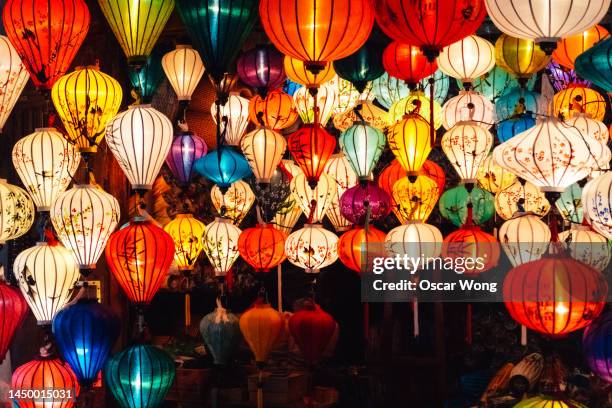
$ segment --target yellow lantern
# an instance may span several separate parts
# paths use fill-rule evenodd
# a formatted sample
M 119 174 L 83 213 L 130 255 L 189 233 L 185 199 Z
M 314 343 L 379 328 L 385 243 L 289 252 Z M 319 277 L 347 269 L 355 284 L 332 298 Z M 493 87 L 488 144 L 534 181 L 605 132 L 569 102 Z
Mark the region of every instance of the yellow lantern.
M 211 106 L 210 111 L 214 122 L 217 123 L 217 115 L 221 120 L 220 129 L 224 137 L 227 144 L 235 146 L 239 145 L 241 140 L 245 133 L 249 122 L 249 100 L 241 96 L 235 92 L 230 92 L 227 102 L 223 105 L 221 105 L 219 113 L 217 113 L 217 106 L 214 102 Z
M 55 108 L 63 123 L 67 133 L 68 140 L 75 144 L 80 152 L 97 152 L 97 147 L 104 137 L 105 133 L 105 128 L 109 120 L 116 115 L 121 105 L 123 93 L 119 82 L 110 76 L 100 71 L 97 66 L 78 67 L 75 71 L 61 77 L 52 87 L 51 95 Z
M 551 57 L 544 52 L 533 40 L 528 39 L 512 37 L 502 33 L 495 43 L 496 61 L 499 66 L 516 77 L 523 86 L 531 76 L 545 67 L 549 62 Z
M 441 141 L 441 145 L 445 154 L 459 175 L 463 183 L 475 183 L 478 170 L 493 145 L 493 137 L 489 131 L 471 120 L 464 122 L 460 122 L 444 134 Z
M 604 236 L 592 230 L 589 226 L 583 225 L 579 225 L 573 224 L 571 229 L 559 233 L 559 241 L 563 243 L 568 250 L 571 257 L 588 265 L 600 271 L 604 271 L 610 262 L 612 255 L 611 244 Z
M 294 103 L 303 123 L 307 124 L 314 123 L 315 119 L 315 97 L 316 99 L 316 105 L 319 111 L 318 122 L 323 126 L 325 126 L 331 117 L 335 107 L 339 101 L 338 94 L 335 88 L 326 84 L 319 87 L 317 92 L 314 96 L 310 93 L 308 88 L 304 87 L 299 88 L 294 95 Z
M 495 106 L 490 100 L 480 93 L 470 90 L 461 90 L 458 95 L 445 102 L 442 108 L 442 113 L 441 117 L 444 128 L 448 130 L 460 122 L 470 120 L 470 116 L 478 125 L 486 129 L 490 129 L 496 121 Z
M 174 219 L 164 226 L 164 230 L 172 237 L 175 245 L 175 249 L 174 260 L 177 265 L 179 270 L 184 271 L 190 271 L 194 269 L 195 263 L 203 248 L 202 238 L 205 232 L 205 224 L 198 220 L 191 214 L 178 214 Z
M 387 127 L 389 123 L 389 114 L 384 110 L 376 106 L 372 101 L 365 100 L 363 101 L 359 101 L 354 108 L 333 117 L 334 126 L 341 131 L 345 131 L 356 122 L 365 121 L 371 126 L 384 131 Z M 356 114 L 358 112 L 361 117 Z
M 201 58 L 198 52 L 188 45 L 177 45 L 176 49 L 165 54 L 162 59 L 162 68 L 176 94 L 179 101 L 189 101 L 204 73 L 204 66 Z
M 430 101 L 422 91 L 414 91 L 408 96 L 393 103 L 388 113 L 389 125 L 392 125 L 399 121 L 407 114 L 415 114 L 421 116 L 428 124 L 430 121 Z M 438 129 L 442 124 L 441 120 L 442 108 L 435 100 L 433 103 L 434 129 Z
M 211 200 L 220 216 L 230 219 L 235 225 L 239 225 L 247 214 L 255 201 L 255 195 L 247 182 L 240 180 L 231 184 L 226 192 L 222 193 L 220 188 L 215 184 L 211 190 Z
M 417 115 L 407 115 L 405 118 L 391 126 L 388 131 L 388 143 L 391 150 L 402 166 L 410 175 L 417 175 L 432 149 L 431 130 L 430 125 L 423 119 Z
M 0 179 L 0 245 L 5 244 L 7 240 L 11 240 L 19 237 L 27 233 L 33 224 L 34 220 L 34 204 L 30 198 L 24 190 L 14 185 L 10 184 L 4 179 Z
M 345 191 L 354 186 L 357 185 L 358 179 L 357 175 L 350 164 L 344 153 L 340 153 L 332 155 L 325 166 L 324 173 L 328 174 L 334 181 L 333 185 L 335 190 L 334 195 L 334 199 L 325 213 L 337 232 L 346 231 L 351 227 L 352 223 L 341 215 L 339 199 Z
M 217 217 L 214 221 L 206 226 L 204 234 L 202 238 L 204 252 L 213 267 L 216 276 L 225 276 L 230 270 L 239 255 L 238 246 L 238 241 L 241 231 L 239 228 L 232 224 L 230 220 L 226 218 Z
M 609 33 L 602 25 L 595 25 L 581 33 L 566 37 L 559 41 L 555 50 L 552 55 L 553 60 L 565 67 L 569 69 L 574 69 L 574 63 L 577 57 L 585 51 L 590 48 L 598 42 L 608 37 Z
M 513 217 L 502 224 L 499 230 L 499 241 L 505 253 L 514 267 L 522 264 L 540 259 L 548 249 L 551 237 L 551 232 L 548 226 L 537 216 L 532 214 L 516 212 Z
M 476 79 L 488 73 L 495 66 L 495 47 L 488 41 L 476 35 L 469 35 L 460 40 L 443 48 L 437 59 L 437 63 L 440 70 L 444 73 L 459 80 L 464 84 L 470 84 Z
M 435 181 L 426 176 L 422 175 L 417 177 L 415 181 L 411 182 L 408 177 L 404 177 L 397 181 L 393 186 L 392 193 L 393 197 L 399 208 L 398 209 L 402 219 L 409 221 L 415 221 L 426 222 L 436 204 L 440 194 L 439 188 Z
M 279 164 L 286 149 L 287 143 L 284 137 L 270 128 L 261 127 L 244 136 L 240 143 L 241 149 L 249 164 L 258 183 L 262 183 L 269 184 L 273 173 L 277 166 Z
M 553 115 L 562 117 L 565 119 L 570 119 L 576 114 L 583 113 L 595 120 L 602 121 L 606 113 L 606 103 L 602 95 L 592 89 L 581 86 L 574 85 L 562 90 L 554 95 L 552 103 L 553 105 Z
M 336 189 L 334 185 L 335 181 L 326 173 L 321 174 L 316 187 L 312 190 L 305 175 L 302 173 L 292 178 L 290 185 L 290 189 L 293 196 L 304 213 L 310 218 L 313 223 L 320 223 L 328 208 L 336 197 L 335 196 Z
M 284 61 L 284 69 L 287 76 L 290 80 L 305 86 L 307 88 L 315 88 L 324 83 L 333 79 L 336 74 L 333 67 L 333 63 L 329 62 L 325 63 L 322 70 L 314 74 L 306 68 L 304 61 L 293 58 L 289 56 L 285 56 Z
M 524 185 L 517 179 L 512 185 L 498 192 L 495 196 L 495 209 L 502 219 L 507 220 L 511 219 L 517 211 L 529 212 L 541 217 L 547 214 L 550 209 L 550 204 L 543 193 L 535 186 L 527 181 Z M 519 203 L 522 208 L 519 210 Z
M 498 165 L 492 160 L 492 156 L 490 153 L 478 168 L 476 179 L 477 177 L 478 186 L 494 194 L 495 194 L 511 185 L 517 180 L 516 176 Z

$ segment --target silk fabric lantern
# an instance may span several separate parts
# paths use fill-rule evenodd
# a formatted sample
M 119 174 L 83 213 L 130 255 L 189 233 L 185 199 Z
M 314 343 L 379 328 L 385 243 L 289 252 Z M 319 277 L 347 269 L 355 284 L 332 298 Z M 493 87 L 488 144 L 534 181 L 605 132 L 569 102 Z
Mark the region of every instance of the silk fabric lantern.
M 430 178 L 423 175 L 418 175 L 413 183 L 408 177 L 404 177 L 398 180 L 392 187 L 392 194 L 402 218 L 400 221 L 407 220 L 426 222 L 434 208 L 440 194 L 437 184 Z
M 495 104 L 496 119 L 502 121 L 526 115 L 534 117 L 545 114 L 547 110 L 547 106 L 546 99 L 538 93 L 521 88 L 513 88 L 500 97 Z
M 368 125 L 380 130 L 384 130 L 387 128 L 389 121 L 387 112 L 377 106 L 372 102 L 367 100 L 357 101 L 356 106 L 352 109 L 333 117 L 334 127 L 343 132 L 347 130 L 350 127 L 357 123 L 365 121 Z
M 388 137 L 388 141 L 390 149 L 404 169 L 411 175 L 417 174 L 432 149 L 431 130 L 430 126 L 426 121 L 415 115 L 409 115 L 394 125 L 389 128 Z
M 338 199 L 334 195 L 336 191 L 334 184 L 336 181 L 326 174 L 322 174 L 313 189 L 303 173 L 292 178 L 290 185 L 291 193 L 304 213 L 315 223 L 321 222 L 325 213 L 333 201 Z
M 354 224 L 359 225 L 364 224 L 368 219 L 368 222 L 374 222 L 383 219 L 390 213 L 391 209 L 390 197 L 384 190 L 377 186 L 375 182 L 371 181 L 367 181 L 350 188 L 344 192 L 340 198 L 340 209 L 343 216 Z
M 612 357 L 610 354 L 610 344 L 612 340 L 612 313 L 608 311 L 601 316 L 585 329 L 582 340 L 582 345 L 587 363 L 593 372 L 598 376 L 609 383 L 612 382 Z
M 198 52 L 188 45 L 177 45 L 175 50 L 169 52 L 162 57 L 162 67 L 179 101 L 189 101 L 202 77 L 205 69 L 201 58 Z
M 341 211 L 340 198 L 348 189 L 356 185 L 358 181 L 357 175 L 343 152 L 339 154 L 334 154 L 327 163 L 324 170 L 335 182 L 334 186 L 335 190 L 332 196 L 338 198 L 332 201 L 326 212 L 328 218 L 337 232 L 345 231 L 353 224 L 343 216 Z
M 336 140 L 324 128 L 316 124 L 314 125 L 305 125 L 297 131 L 291 134 L 288 138 L 288 149 L 297 164 L 303 172 L 311 188 L 315 188 L 317 182 L 324 169 L 325 165 L 331 156 L 336 146 Z
M 477 181 L 479 186 L 488 191 L 495 194 L 502 190 L 503 190 L 510 186 L 517 180 L 516 176 L 496 164 L 493 159 L 490 153 L 480 166 L 477 172 Z
M 475 79 L 472 83 L 472 90 L 481 94 L 490 101 L 494 102 L 514 85 L 518 85 L 518 82 L 513 78 L 511 74 L 497 65 L 495 65 L 492 70 L 480 77 Z M 458 87 L 462 87 L 464 84 L 457 80 Z
M 287 56 L 284 56 L 284 69 L 289 79 L 310 89 L 319 87 L 319 85 L 323 84 L 333 79 L 336 74 L 333 66 L 331 62 L 328 62 L 321 66 L 319 71 L 312 72 L 307 69 L 304 61 Z
M 385 48 L 383 55 L 383 66 L 389 75 L 398 79 L 406 81 L 410 88 L 414 88 L 419 81 L 435 72 L 437 68 L 436 62 L 430 62 L 420 49 L 415 46 L 403 43 L 393 42 Z
M 207 350 L 212 356 L 215 364 L 222 365 L 228 364 L 231 356 L 237 347 L 241 338 L 239 320 L 237 317 L 222 306 L 219 300 L 217 300 L 217 307 L 210 313 L 204 316 L 200 322 L 199 329 L 206 345 Z
M 587 87 L 591 87 L 592 83 L 588 80 L 581 78 L 575 70 L 570 70 L 563 67 L 553 60 L 551 60 L 547 66 L 545 72 L 555 91 L 556 92 L 560 91 L 573 84 L 586 86 Z M 537 77 L 536 76 L 532 76 L 532 80 Z
M 498 192 L 495 196 L 495 205 L 496 211 L 502 219 L 507 220 L 511 219 L 514 214 L 518 211 L 522 211 L 531 212 L 539 216 L 544 216 L 550 211 L 550 204 L 543 193 L 535 186 L 528 182 L 523 183 L 517 179 L 512 185 Z M 519 208 L 519 203 L 522 208 Z
M 369 273 L 372 269 L 372 263 L 375 258 L 385 256 L 385 249 L 384 242 L 387 234 L 369 225 L 368 229 L 357 227 L 346 232 L 341 236 L 338 242 L 338 257 L 345 266 L 358 273 Z
M 239 255 L 238 242 L 241 230 L 231 223 L 229 219 L 217 217 L 214 221 L 207 225 L 205 233 L 202 238 L 203 242 L 204 251 L 215 272 L 215 276 L 224 276 L 229 272 Z
M 205 224 L 194 217 L 193 214 L 177 214 L 174 219 L 164 226 L 164 231 L 168 233 L 173 240 L 175 249 L 174 256 L 174 260 L 180 271 L 192 271 L 199 256 L 203 249 L 202 238 L 205 232 Z
M 28 305 L 18 289 L 0 281 L 0 313 L 3 317 L 0 327 L 0 361 L 4 361 L 5 357 L 16 331 L 20 327 L 28 312 Z
M 142 100 L 142 103 L 150 104 L 159 86 L 165 77 L 161 62 L 163 55 L 170 50 L 168 46 L 164 45 L 157 45 L 147 58 L 145 63 L 138 69 L 129 69 L 128 74 L 132 88 L 137 94 L 138 99 Z
M 307 301 L 301 308 L 293 313 L 289 319 L 288 324 L 289 331 L 296 342 L 305 360 L 310 364 L 314 364 L 320 360 L 324 352 L 330 343 L 336 329 L 336 323 L 332 316 L 326 312 L 317 304 L 312 301 Z
M 496 120 L 495 113 L 495 106 L 486 98 L 481 94 L 468 90 L 461 90 L 458 95 L 450 99 L 443 105 L 442 112 L 442 124 L 447 131 L 460 122 L 470 120 L 470 117 L 480 126 L 486 129 L 490 129 Z
M 608 127 L 603 122 L 599 120 L 592 119 L 588 113 L 574 113 L 573 116 L 565 121 L 566 125 L 576 128 L 582 135 L 587 135 L 592 137 L 604 144 L 606 144 L 610 138 Z
M 532 75 L 545 67 L 551 58 L 535 43 L 531 40 L 524 37 L 518 38 L 503 34 L 496 40 L 495 46 L 496 58 L 496 63 L 501 67 L 516 77 L 522 85 L 526 84 L 528 80 Z
M 468 206 L 472 204 L 472 212 L 473 222 L 478 225 L 481 225 L 488 221 L 495 213 L 494 198 L 490 193 L 477 187 L 473 188 L 471 192 L 468 192 L 464 185 L 459 185 L 445 191 L 441 196 L 439 202 L 439 210 L 441 215 L 452 222 L 455 226 L 459 227 L 466 223 L 468 212 Z
M 264 98 L 268 91 L 274 90 L 282 85 L 286 78 L 283 66 L 283 55 L 271 45 L 262 45 L 251 49 L 242 54 L 237 61 L 237 71 L 240 78 L 243 82 L 257 90 Z
M 465 122 L 460 122 L 445 133 L 441 141 L 442 148 L 445 154 L 456 171 L 459 175 L 463 183 L 475 183 L 478 170 L 483 162 L 486 158 L 493 144 L 493 137 L 488 130 L 480 126 L 474 121 L 470 120 Z
M 252 173 L 250 166 L 244 156 L 231 147 L 222 145 L 215 150 L 210 152 L 196 161 L 193 168 L 201 175 L 212 181 L 219 186 L 222 192 L 226 192 L 230 185 L 241 179 L 249 177 Z
M 394 103 L 389 110 L 389 125 L 392 125 L 401 120 L 404 116 L 412 114 L 419 116 L 429 124 L 431 120 L 431 108 L 429 98 L 421 91 L 414 91 L 408 96 Z M 433 123 L 434 129 L 438 129 L 441 125 L 441 107 L 435 100 L 433 103 Z
M 554 116 L 562 117 L 565 119 L 570 119 L 576 114 L 583 113 L 598 121 L 602 121 L 606 113 L 606 103 L 602 95 L 596 91 L 583 86 L 573 85 L 557 93 L 553 98 L 552 112 Z
M 342 114 L 352 109 L 361 101 L 374 99 L 374 97 L 371 93 L 371 85 L 367 84 L 363 92 L 358 92 L 354 85 L 348 81 L 336 76 L 325 85 L 334 89 L 338 97 L 337 102 L 333 105 L 332 112 L 333 116 Z
M 8 37 L 0 35 L 0 129 L 1 131 L 11 113 L 29 78 L 29 74 L 12 44 L 10 42 Z
M 410 94 L 410 88 L 405 82 L 391 76 L 386 72 L 371 83 L 373 87 L 372 91 L 376 99 L 384 108 L 389 109 L 396 102 L 406 97 Z
M 527 213 L 516 212 L 513 218 L 501 224 L 498 235 L 502 248 L 513 266 L 517 266 L 522 264 L 540 259 L 545 254 L 548 249 L 551 237 L 551 232 L 549 228 L 538 216 Z
M 612 48 L 612 37 L 608 37 L 608 39 L 604 40 L 587 50 L 576 58 L 575 65 L 576 72 L 580 77 L 591 81 L 608 93 L 612 91 L 612 64 L 609 60 L 610 49 Z
M 254 124 L 267 127 L 277 131 L 290 127 L 295 123 L 298 117 L 298 113 L 294 106 L 292 97 L 280 90 L 269 91 L 264 99 L 258 95 L 254 96 L 249 103 L 249 118 Z
M 319 273 L 320 270 L 334 263 L 338 258 L 338 237 L 331 232 L 325 229 L 319 224 L 305 224 L 303 228 L 292 233 L 288 236 L 285 242 L 285 253 L 289 262 L 305 270 L 306 273 Z
M 595 25 L 582 32 L 571 36 L 568 36 L 560 40 L 557 47 L 552 55 L 553 60 L 554 60 L 561 65 L 569 69 L 574 69 L 574 62 L 577 57 L 595 44 L 609 36 L 609 32 L 601 25 Z
M 240 180 L 232 184 L 224 194 L 221 189 L 216 185 L 211 188 L 211 200 L 214 206 L 217 210 L 220 216 L 230 219 L 235 225 L 239 225 L 247 214 L 255 201 L 255 195 L 247 182 Z
M 257 300 L 253 306 L 242 314 L 239 321 L 240 329 L 248 345 L 255 357 L 256 364 L 260 366 L 268 360 L 268 356 L 272 348 L 275 344 L 281 332 L 283 323 L 282 315 L 269 305 L 261 300 Z
M 287 235 L 283 232 L 274 228 L 269 224 L 261 224 L 255 227 L 243 230 L 238 239 L 238 250 L 241 257 L 259 273 L 269 272 L 273 268 L 282 263 L 285 259 L 284 245 Z
M 34 205 L 31 199 L 24 190 L 14 185 L 10 184 L 4 179 L 0 179 L 0 245 L 5 244 L 7 240 L 15 239 L 27 233 L 33 225 L 34 219 Z
M 354 171 L 360 179 L 368 179 L 377 163 L 384 149 L 386 140 L 384 134 L 379 130 L 370 126 L 364 122 L 355 122 L 352 126 L 342 133 L 339 139 L 340 147 L 346 156 Z
M 443 104 L 447 97 L 449 92 L 450 86 L 450 78 L 439 69 L 431 75 L 423 79 L 419 82 L 419 86 L 422 87 L 423 91 L 426 95 L 431 95 L 431 89 L 433 85 L 433 89 L 434 101 L 438 104 Z M 434 84 L 432 84 L 428 81 L 432 80 Z
M 437 258 L 441 255 L 443 237 L 438 228 L 433 225 L 427 224 L 420 222 L 414 222 L 391 229 L 387 234 L 385 240 L 385 247 L 388 255 L 392 257 L 399 256 L 403 258 L 405 254 L 410 258 L 418 259 Z
M 228 145 L 235 146 L 239 145 L 241 140 L 245 133 L 249 122 L 249 100 L 241 96 L 237 93 L 230 93 L 227 102 L 218 108 L 217 104 L 213 103 L 210 110 L 213 120 L 217 125 L 217 115 L 220 119 L 220 131 L 223 136 L 225 141 Z
M 437 59 L 438 65 L 443 73 L 459 80 L 464 84 L 471 84 L 475 79 L 484 75 L 493 69 L 495 62 L 495 48 L 490 42 L 476 35 L 470 35 L 443 48 Z
M 591 226 L 598 232 L 607 238 L 612 240 L 612 216 L 611 212 L 612 204 L 612 191 L 609 189 L 612 182 L 612 171 L 606 171 L 601 175 L 593 179 L 583 188 L 582 197 L 582 202 L 585 213 L 585 217 L 591 222 Z
M 351 55 L 338 60 L 334 61 L 333 66 L 339 77 L 352 83 L 360 94 L 364 91 L 368 83 L 380 77 L 386 71 L 383 66 L 382 47 L 383 42 L 371 36 L 367 42 Z
M 572 223 L 579 224 L 583 223 L 582 189 L 576 182 L 564 190 L 558 199 L 554 203 L 558 212 L 564 220 Z
M 335 108 L 339 102 L 339 96 L 336 88 L 328 83 L 319 87 L 317 93 L 313 96 L 307 87 L 301 87 L 293 96 L 295 106 L 298 113 L 303 122 L 307 124 L 311 124 L 317 122 L 323 126 L 325 126 L 334 112 Z
M 536 125 L 536 121 L 531 115 L 525 114 L 519 116 L 515 118 L 510 118 L 502 121 L 497 124 L 497 136 L 500 142 L 503 143 L 507 141 L 513 137 L 529 129 Z
M 249 164 L 258 183 L 265 183 L 269 184 L 273 173 L 277 166 L 280 162 L 285 151 L 287 143 L 282 135 L 269 128 L 260 127 L 244 136 L 241 141 L 241 148 Z
M 572 225 L 570 229 L 559 233 L 559 240 L 568 250 L 571 257 L 588 265 L 601 272 L 603 272 L 609 264 L 612 257 L 611 245 L 605 237 L 594 231 L 589 226 L 583 225 Z
M 168 155 L 165 160 L 167 165 L 178 182 L 182 184 L 187 184 L 191 179 L 193 175 L 195 162 L 202 157 L 206 155 L 208 148 L 204 140 L 188 130 L 182 131 L 174 138 Z

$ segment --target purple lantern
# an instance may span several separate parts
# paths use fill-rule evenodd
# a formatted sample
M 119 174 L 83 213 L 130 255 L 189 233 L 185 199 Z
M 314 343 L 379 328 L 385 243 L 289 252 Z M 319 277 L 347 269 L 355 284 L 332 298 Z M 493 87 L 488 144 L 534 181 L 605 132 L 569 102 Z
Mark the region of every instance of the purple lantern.
M 612 384 L 612 310 L 603 314 L 585 329 L 583 337 L 583 348 L 586 360 L 592 371 L 598 376 L 608 382 Z
M 566 88 L 571 84 L 583 85 L 588 88 L 592 83 L 579 77 L 575 71 L 566 68 L 551 60 L 546 68 L 550 75 L 550 81 L 556 93 Z
M 208 149 L 204 140 L 198 136 L 188 131 L 183 131 L 173 141 L 170 150 L 166 159 L 166 163 L 174 176 L 180 183 L 189 183 L 193 172 L 193 167 L 196 160 L 206 155 Z
M 241 80 L 248 85 L 257 89 L 260 94 L 264 97 L 268 90 L 272 90 L 282 86 L 286 78 L 283 66 L 284 59 L 282 54 L 269 44 L 262 46 L 258 46 L 242 54 L 237 63 L 237 72 Z
M 367 214 L 369 210 L 369 221 L 371 222 L 385 217 L 390 213 L 391 207 L 389 195 L 375 183 L 372 181 L 368 181 L 364 184 L 359 184 L 345 191 L 340 198 L 340 211 L 343 217 L 355 224 L 362 225 L 365 223 Z

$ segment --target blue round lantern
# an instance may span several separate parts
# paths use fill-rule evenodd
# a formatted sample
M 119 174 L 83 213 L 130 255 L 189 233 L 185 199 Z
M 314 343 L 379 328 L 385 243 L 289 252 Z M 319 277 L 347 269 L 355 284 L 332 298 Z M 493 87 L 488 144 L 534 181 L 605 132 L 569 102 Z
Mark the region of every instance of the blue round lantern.
M 536 125 L 536 121 L 532 116 L 528 114 L 524 114 L 514 118 L 510 118 L 502 121 L 497 124 L 497 136 L 500 142 L 502 143 L 507 141 L 518 134 L 523 132 Z
M 202 318 L 199 328 L 208 350 L 212 356 L 215 364 L 220 365 L 228 364 L 232 354 L 238 345 L 241 335 L 239 324 L 239 319 L 233 314 L 229 312 L 219 304 L 216 309 Z
M 89 386 L 97 379 L 97 375 L 110 355 L 111 349 L 118 337 L 120 330 L 119 318 L 107 307 L 92 299 L 81 299 L 76 303 L 62 309 L 54 318 L 52 326 L 57 345 L 63 356 L 74 372 L 80 383 L 85 386 Z
M 204 177 L 212 181 L 219 186 L 222 192 L 229 188 L 232 183 L 252 175 L 251 169 L 245 157 L 230 146 L 222 146 L 215 150 L 209 153 L 195 162 L 194 169 Z
M 545 113 L 545 101 L 539 93 L 516 87 L 510 90 L 506 93 L 499 97 L 495 104 L 497 119 L 501 121 L 509 118 L 530 112 L 534 114 L 538 114 Z
M 612 311 L 608 311 L 603 314 L 585 329 L 583 337 L 583 349 L 587 363 L 591 369 L 595 374 L 609 383 L 612 383 Z

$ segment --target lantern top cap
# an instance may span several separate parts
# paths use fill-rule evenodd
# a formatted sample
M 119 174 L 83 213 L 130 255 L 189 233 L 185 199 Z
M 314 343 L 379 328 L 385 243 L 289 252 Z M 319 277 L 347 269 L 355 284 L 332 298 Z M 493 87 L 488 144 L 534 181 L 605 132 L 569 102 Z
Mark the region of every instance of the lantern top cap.
M 148 221 L 148 219 L 146 217 L 142 216 L 135 216 L 131 219 L 130 223 L 143 223 Z
M 45 241 L 40 241 L 36 242 L 35 246 L 49 246 L 49 243 Z
M 142 109 L 152 108 L 152 105 L 150 104 L 134 104 L 136 105 L 131 105 L 127 108 L 129 109 L 133 109 L 137 108 Z
M 190 218 L 194 218 L 193 214 L 191 213 L 178 213 L 180 214 L 176 214 L 175 219 L 181 219 Z
M 221 223 L 231 223 L 231 220 L 225 217 L 215 217 L 215 221 Z
M 38 128 L 35 128 L 35 132 L 50 132 L 52 131 L 57 132 L 57 129 L 53 127 L 42 127 Z
M 191 45 L 187 44 L 177 44 L 175 49 L 177 50 L 180 49 L 193 49 L 193 47 Z
M 322 228 L 322 225 L 319 223 L 306 223 L 305 225 L 304 223 L 304 228 L 311 227 Z
M 74 184 L 73 187 L 75 189 L 95 188 L 96 188 L 95 185 L 91 184 L 92 183 L 88 183 L 86 184 Z

